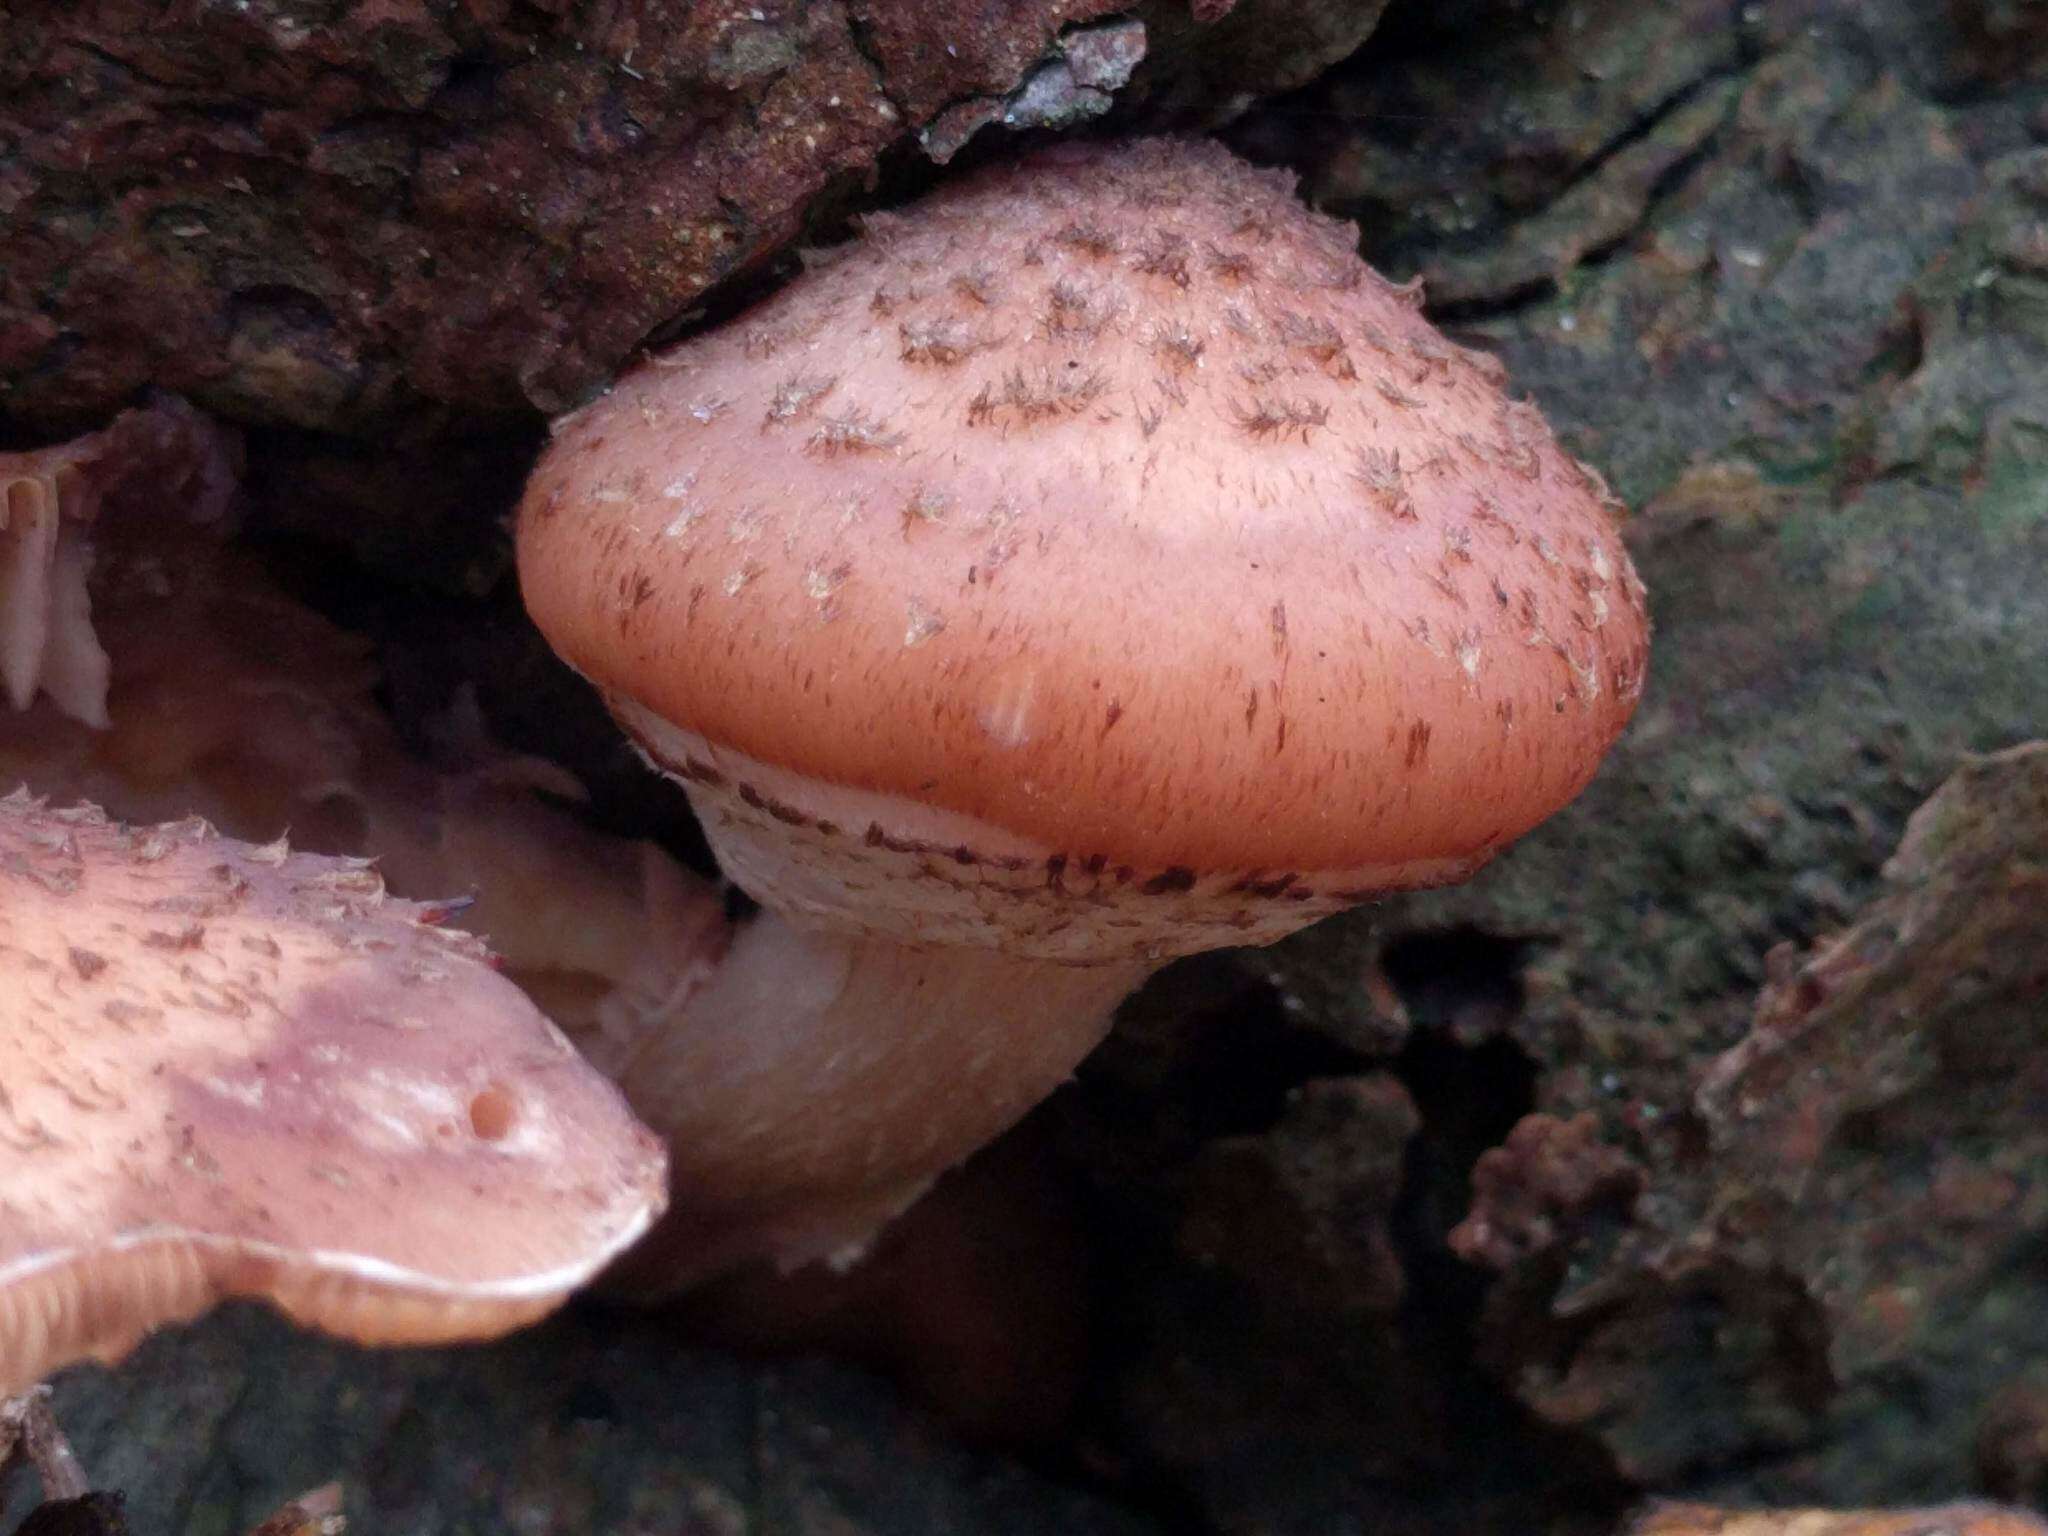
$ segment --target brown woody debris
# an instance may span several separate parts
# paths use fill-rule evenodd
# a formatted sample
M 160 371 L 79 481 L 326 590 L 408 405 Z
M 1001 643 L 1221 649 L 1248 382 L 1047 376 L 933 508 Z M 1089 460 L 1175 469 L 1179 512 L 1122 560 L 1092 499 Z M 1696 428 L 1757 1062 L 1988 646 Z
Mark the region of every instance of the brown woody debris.
M 1503 1145 L 1483 1153 L 1473 1170 L 1473 1208 L 1449 1236 L 1450 1247 L 1465 1260 L 1499 1270 L 1553 1247 L 1588 1215 L 1601 1211 L 1625 1212 L 1646 1185 L 1646 1171 L 1626 1153 L 1602 1141 L 1597 1119 L 1589 1112 L 1568 1120 L 1540 1113 L 1527 1116 L 1514 1127 Z

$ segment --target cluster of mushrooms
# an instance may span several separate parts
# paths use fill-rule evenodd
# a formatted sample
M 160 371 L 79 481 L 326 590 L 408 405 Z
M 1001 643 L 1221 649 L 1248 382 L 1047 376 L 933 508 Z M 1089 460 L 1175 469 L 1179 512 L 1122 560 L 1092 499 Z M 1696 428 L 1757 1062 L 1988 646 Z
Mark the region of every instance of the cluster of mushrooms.
M 760 909 L 732 920 L 720 891 L 654 849 L 584 830 L 559 769 L 482 749 L 456 774 L 411 761 L 370 704 L 363 652 L 275 591 L 227 538 L 233 442 L 189 410 L 162 402 L 67 446 L 0 458 L 1 791 L 0 922 L 0 1399 L 231 1296 L 263 1297 L 304 1323 L 373 1344 L 485 1337 L 538 1316 L 628 1251 L 621 1282 L 652 1296 L 753 1264 L 852 1263 L 881 1226 L 1070 1075 L 1131 989 L 1175 956 L 1280 936 L 1381 893 L 1460 880 L 1578 793 L 1635 707 L 1647 658 L 1645 603 L 1600 480 L 1566 454 L 1491 361 L 1449 344 L 1289 183 L 1199 141 L 1065 146 L 960 180 L 865 231 L 740 319 L 647 360 L 557 427 L 517 512 L 518 575 L 533 622 L 601 695 L 641 756 L 684 786 L 726 874 Z

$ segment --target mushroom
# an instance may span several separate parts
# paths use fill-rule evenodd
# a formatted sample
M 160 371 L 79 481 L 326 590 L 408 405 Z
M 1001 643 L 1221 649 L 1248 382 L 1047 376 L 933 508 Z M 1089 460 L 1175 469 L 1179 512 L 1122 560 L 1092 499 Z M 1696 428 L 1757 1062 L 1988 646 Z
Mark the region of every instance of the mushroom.
M 725 930 L 720 894 L 653 845 L 599 834 L 557 802 L 583 800 L 584 786 L 559 766 L 507 751 L 491 739 L 471 695 L 462 689 L 431 764 L 416 757 L 374 695 L 383 680 L 374 646 L 293 599 L 248 550 L 231 542 L 235 441 L 197 412 L 168 398 L 64 445 L 0 457 L 1 501 L 48 510 L 63 502 L 62 536 L 76 543 L 71 572 L 91 571 L 63 605 L 77 617 L 65 653 L 98 657 L 90 689 L 67 690 L 41 644 L 32 661 L 39 696 L 21 710 L 0 705 L 0 793 L 21 783 L 60 802 L 91 800 L 119 820 L 154 821 L 199 814 L 230 836 L 266 843 L 290 829 L 296 846 L 321 853 L 374 855 L 389 889 L 404 896 L 474 895 L 457 923 L 489 937 L 507 972 L 602 1068 L 685 990 Z M 49 632 L 16 621 L 50 608 L 48 582 L 11 587 L 0 561 L 0 674 L 10 654 L 30 677 L 30 648 L 5 649 L 5 637 Z
M 493 1336 L 544 1314 L 648 1227 L 662 1206 L 663 1157 L 617 1096 L 511 984 L 493 972 L 479 940 L 433 927 L 434 908 L 389 898 L 366 863 L 233 843 L 197 821 L 128 830 L 89 807 L 56 811 L 20 793 L 0 799 L 0 1208 L 0 1400 L 80 1358 L 115 1359 L 156 1326 L 192 1317 L 227 1296 L 263 1297 L 296 1320 L 363 1343 L 420 1343 Z
M 168 397 L 148 407 L 125 412 L 104 430 L 46 449 L 0 454 L 0 689 L 16 711 L 26 709 L 39 693 L 47 694 L 61 712 L 92 727 L 105 727 L 109 663 L 92 628 L 87 583 L 92 557 L 87 533 L 108 493 L 146 479 L 152 497 L 184 503 L 187 514 L 203 522 L 219 518 L 233 485 L 234 441 L 182 402 Z
M 791 1264 L 852 1252 L 950 1165 L 1024 1114 L 1104 1035 L 1118 1001 L 1166 960 L 1216 946 L 1262 944 L 1381 893 L 1462 880 L 1578 793 L 1634 709 L 1648 653 L 1644 600 L 1599 479 L 1560 449 L 1535 408 L 1506 398 L 1498 364 L 1448 343 L 1421 315 L 1418 287 L 1390 284 L 1357 258 L 1355 230 L 1307 211 L 1284 174 L 1254 169 L 1207 142 L 1060 146 L 949 186 L 903 214 L 886 214 L 746 316 L 653 359 L 557 427 L 519 509 L 518 563 L 528 610 L 556 650 L 595 685 L 647 760 L 685 785 L 726 873 L 766 909 L 735 934 L 721 967 L 622 1069 L 628 1097 L 670 1139 L 679 1195 L 661 1261 L 677 1282 L 751 1258 Z

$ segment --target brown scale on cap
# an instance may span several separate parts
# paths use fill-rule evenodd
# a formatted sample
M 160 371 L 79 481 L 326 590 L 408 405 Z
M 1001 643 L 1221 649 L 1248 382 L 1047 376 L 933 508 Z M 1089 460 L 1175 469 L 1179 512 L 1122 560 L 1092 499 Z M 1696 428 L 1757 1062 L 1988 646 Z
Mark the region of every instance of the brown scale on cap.
M 1598 477 L 1561 451 L 1534 408 L 1505 397 L 1499 365 L 1451 345 L 1420 315 L 1418 289 L 1387 283 L 1355 256 L 1355 232 L 1296 203 L 1289 177 L 1248 167 L 1210 143 L 1063 147 L 945 188 L 790 285 L 745 322 L 686 342 L 560 425 L 521 508 L 520 571 L 530 612 L 558 650 L 596 684 L 648 758 L 686 783 L 731 876 L 794 924 L 914 949 L 1001 950 L 1013 964 L 1137 975 L 1177 953 L 1272 939 L 1373 894 L 1461 879 L 1578 793 L 1635 707 L 1647 659 L 1645 602 Z M 1011 976 L 1004 985 L 1046 987 L 1048 971 Z
M 492 971 L 480 941 L 431 926 L 432 908 L 388 898 L 368 865 L 231 842 L 196 822 L 128 830 L 89 808 L 57 811 L 19 793 L 0 800 L 0 1187 L 0 1397 L 80 1358 L 116 1358 L 153 1327 L 191 1317 L 230 1295 L 266 1298 L 297 1320 L 369 1344 L 489 1337 L 547 1312 L 649 1224 L 661 1208 L 662 1156 L 616 1095 L 512 986 Z

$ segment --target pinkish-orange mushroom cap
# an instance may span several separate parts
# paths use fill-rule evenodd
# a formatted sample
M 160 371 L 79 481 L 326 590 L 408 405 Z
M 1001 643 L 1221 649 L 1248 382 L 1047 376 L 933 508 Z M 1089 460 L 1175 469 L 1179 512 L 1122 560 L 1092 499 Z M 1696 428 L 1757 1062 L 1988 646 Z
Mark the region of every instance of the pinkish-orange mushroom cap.
M 1060 148 L 947 186 L 905 213 L 869 218 L 863 236 L 745 316 L 639 368 L 558 428 L 521 507 L 519 561 L 528 608 L 557 650 L 596 684 L 649 753 L 736 820 L 842 847 L 906 848 L 1016 884 L 1127 888 L 1285 908 L 1284 929 L 1374 891 L 1460 878 L 1577 794 L 1634 709 L 1648 656 L 1645 603 L 1602 484 L 1560 448 L 1534 408 L 1507 399 L 1496 363 L 1447 343 L 1399 288 L 1357 258 L 1353 230 L 1303 208 L 1284 174 L 1251 168 L 1210 143 L 1165 141 Z M 1230 910 L 1218 927 L 1271 937 L 1264 917 Z
M 299 1321 L 367 1343 L 428 1342 L 495 1335 L 548 1311 L 649 1226 L 664 1205 L 664 1156 L 618 1095 L 487 961 L 479 940 L 426 924 L 421 906 L 387 897 L 367 865 L 233 842 L 195 822 L 128 830 L 88 808 L 56 811 L 17 793 L 0 800 L 0 1397 L 80 1358 L 115 1358 L 147 1332 L 235 1295 L 265 1298 Z

